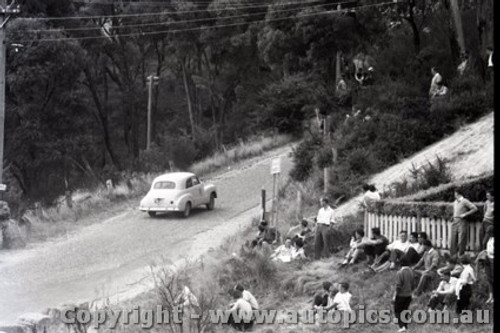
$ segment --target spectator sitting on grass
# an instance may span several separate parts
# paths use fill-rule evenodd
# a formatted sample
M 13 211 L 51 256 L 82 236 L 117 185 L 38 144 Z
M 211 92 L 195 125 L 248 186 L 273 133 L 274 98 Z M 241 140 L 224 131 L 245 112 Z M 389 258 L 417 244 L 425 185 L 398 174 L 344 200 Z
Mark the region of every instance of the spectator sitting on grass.
M 403 257 L 410 247 L 410 243 L 408 241 L 407 232 L 403 230 L 399 234 L 399 238 L 390 244 L 386 246 L 386 251 L 378 258 L 380 258 L 379 262 L 375 262 L 372 268 L 375 272 L 379 272 L 383 271 L 387 269 L 395 269 L 397 264 L 402 257 Z M 380 261 L 384 260 L 384 256 L 390 260 L 386 262 L 381 264 L 380 265 Z
M 464 268 L 458 279 L 456 287 L 457 304 L 456 305 L 456 312 L 459 316 L 465 308 L 466 310 L 470 305 L 470 299 L 472 295 L 472 286 L 476 281 L 476 275 L 471 265 L 471 261 L 468 255 L 465 254 L 460 257 L 460 261 Z
M 362 257 L 364 254 L 363 246 L 359 247 L 357 246 L 361 244 L 366 240 L 364 236 L 364 232 L 362 229 L 358 229 L 357 231 L 356 229 L 354 236 L 352 236 L 350 243 L 350 249 L 347 253 L 344 260 L 340 265 L 342 266 L 355 264 L 358 260 L 362 259 Z
M 429 310 L 435 310 L 438 305 L 444 306 L 443 310 L 447 310 L 456 299 L 455 292 L 456 286 L 458 279 L 450 276 L 450 272 L 444 272 L 441 277 L 441 281 L 438 286 L 436 290 L 432 291 L 431 297 L 428 304 Z
M 287 237 L 283 245 L 281 245 L 274 250 L 273 254 L 271 254 L 270 258 L 274 261 L 286 262 L 290 262 L 292 259 L 292 250 L 293 252 L 292 242 L 291 238 Z
M 257 241 L 256 245 L 262 245 L 264 242 L 268 244 L 275 244 L 278 242 L 279 238 L 279 234 L 275 228 L 270 228 L 267 221 L 263 220 L 264 221 L 261 221 L 258 227 L 258 232 L 256 240 Z
M 423 255 L 424 250 L 424 246 L 423 246 L 421 241 L 419 241 L 419 234 L 416 232 L 411 232 L 410 235 L 409 240 L 410 246 L 405 254 L 408 260 L 410 265 L 414 265 L 420 260 L 422 255 Z M 427 239 L 427 236 L 424 232 L 425 236 L 425 239 Z
M 335 293 L 334 297 L 333 298 L 332 303 L 325 307 L 325 311 L 335 310 L 342 311 L 351 311 L 350 300 L 351 302 L 352 295 L 349 291 L 349 285 L 347 282 L 343 282 L 339 284 L 339 291 Z
M 424 240 L 423 244 L 425 248 L 425 251 L 423 256 L 417 264 L 412 267 L 417 277 L 420 277 L 419 282 L 415 291 L 415 296 L 419 296 L 423 290 L 427 287 L 428 283 L 437 276 L 437 269 L 439 264 L 440 256 L 438 251 L 434 248 L 432 244 L 429 240 Z
M 292 250 L 292 255 L 291 257 L 292 261 L 296 260 L 300 260 L 307 259 L 303 246 L 304 246 L 304 242 L 303 239 L 300 238 L 295 241 L 294 246 Z
M 445 253 L 443 257 L 444 257 L 445 265 L 437 270 L 437 274 L 441 277 L 444 273 L 449 272 L 451 277 L 455 277 L 458 278 L 463 270 L 463 267 L 459 262 L 455 256 L 451 256 L 447 253 Z
M 291 227 L 287 233 L 287 237 L 292 237 L 292 241 L 294 241 L 299 238 L 304 239 L 307 235 L 311 233 L 311 228 L 309 228 L 307 220 L 303 219 L 299 225 L 292 227 Z
M 368 264 L 373 264 L 374 261 L 378 260 L 379 256 L 383 254 L 388 244 L 388 240 L 385 236 L 381 235 L 380 228 L 375 227 L 371 229 L 372 233 L 372 237 L 369 239 L 364 239 L 358 246 L 358 248 L 363 249 L 365 254 L 368 258 Z
M 253 318 L 252 307 L 250 303 L 244 299 L 241 291 L 233 289 L 229 291 L 235 302 L 230 304 L 230 311 L 231 313 L 228 320 L 228 324 L 234 328 L 239 331 L 247 331 L 251 329 L 253 325 Z
M 258 310 L 259 308 L 258 302 L 252 293 L 244 288 L 241 284 L 239 284 L 239 283 L 235 285 L 234 289 L 240 291 L 242 294 L 242 298 L 250 304 L 253 310 Z

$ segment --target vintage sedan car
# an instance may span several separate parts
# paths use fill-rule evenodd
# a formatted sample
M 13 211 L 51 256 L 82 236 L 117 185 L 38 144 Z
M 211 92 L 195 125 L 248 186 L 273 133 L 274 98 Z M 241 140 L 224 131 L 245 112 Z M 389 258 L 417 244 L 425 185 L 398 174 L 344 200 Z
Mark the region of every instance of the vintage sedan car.
M 151 188 L 145 197 L 141 200 L 139 210 L 146 212 L 153 217 L 159 212 L 181 212 L 184 217 L 189 217 L 192 208 L 205 204 L 208 210 L 214 209 L 217 193 L 215 185 L 202 183 L 195 174 L 187 172 L 174 172 L 162 175 L 154 179 Z

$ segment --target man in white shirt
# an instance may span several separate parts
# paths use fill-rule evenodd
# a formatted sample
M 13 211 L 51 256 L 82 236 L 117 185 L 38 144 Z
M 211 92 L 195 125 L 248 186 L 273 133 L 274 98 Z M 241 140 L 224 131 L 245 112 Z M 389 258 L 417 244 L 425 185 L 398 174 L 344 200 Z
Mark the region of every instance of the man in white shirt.
M 340 311 L 346 311 L 350 312 L 351 310 L 350 302 L 352 297 L 352 294 L 348 291 L 349 289 L 349 285 L 347 282 L 339 283 L 340 287 L 339 293 L 338 291 L 333 298 L 333 303 L 326 307 L 325 308 L 326 311 L 332 310 L 332 309 Z
M 432 292 L 432 294 L 428 304 L 429 310 L 434 310 L 439 305 L 444 305 L 446 309 L 455 299 L 455 292 L 456 286 L 458 279 L 450 276 L 450 272 L 445 272 L 441 277 L 441 281 L 438 286 L 436 290 Z
M 242 298 L 250 304 L 253 310 L 257 310 L 259 309 L 259 305 L 258 302 L 252 293 L 244 288 L 241 284 L 237 283 L 234 289 L 237 290 L 239 290 L 242 294 Z
M 411 246 L 408 239 L 407 231 L 402 230 L 399 235 L 399 239 L 398 239 L 387 245 L 385 255 L 389 254 L 389 261 L 373 269 L 377 272 L 383 271 L 387 269 L 395 269 L 396 265 L 399 261 L 406 253 Z
M 322 198 L 320 202 L 322 207 L 319 210 L 316 219 L 317 227 L 316 225 L 315 244 L 315 259 L 317 260 L 322 257 L 328 257 L 330 250 L 329 234 L 330 228 L 335 224 L 334 217 L 334 210 L 330 207 L 329 202 L 327 198 Z

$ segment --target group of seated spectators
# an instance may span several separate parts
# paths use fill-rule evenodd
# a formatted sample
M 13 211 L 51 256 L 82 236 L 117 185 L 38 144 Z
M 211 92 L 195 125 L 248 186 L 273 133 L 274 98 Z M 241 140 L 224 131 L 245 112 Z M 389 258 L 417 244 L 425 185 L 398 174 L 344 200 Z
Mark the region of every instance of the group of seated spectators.
M 456 301 L 456 312 L 459 314 L 470 305 L 470 301 L 472 294 L 472 286 L 477 280 L 477 272 L 483 267 L 487 276 L 490 288 L 490 292 L 487 303 L 493 303 L 493 257 L 494 237 L 490 236 L 485 250 L 477 256 L 475 270 L 471 265 L 471 258 L 466 254 L 459 257 L 450 255 L 446 253 L 442 256 L 439 250 L 435 248 L 425 232 L 411 232 L 408 240 L 408 231 L 400 231 L 398 239 L 390 243 L 385 236 L 381 235 L 380 229 L 375 226 L 372 230 L 372 238 L 366 238 L 363 229 L 356 230 L 350 241 L 350 247 L 343 261 L 339 265 L 343 267 L 361 262 L 366 259 L 368 270 L 376 273 L 386 270 L 396 270 L 404 266 L 411 268 L 415 286 L 412 296 L 417 297 L 421 295 L 440 279 L 437 289 L 433 291 L 429 303 L 429 309 L 433 310 L 439 305 L 447 306 Z
M 300 224 L 290 229 L 287 234 L 283 243 L 280 245 L 282 237 L 280 233 L 273 227 L 269 227 L 268 222 L 264 220 L 258 224 L 258 232 L 256 238 L 251 242 L 250 247 L 257 250 L 261 249 L 265 252 L 271 252 L 270 257 L 273 261 L 285 263 L 302 259 L 306 259 L 306 255 L 304 247 L 307 241 L 311 239 L 312 235 L 312 230 L 309 228 L 307 220 L 303 220 Z M 273 247 L 279 245 L 275 248 Z

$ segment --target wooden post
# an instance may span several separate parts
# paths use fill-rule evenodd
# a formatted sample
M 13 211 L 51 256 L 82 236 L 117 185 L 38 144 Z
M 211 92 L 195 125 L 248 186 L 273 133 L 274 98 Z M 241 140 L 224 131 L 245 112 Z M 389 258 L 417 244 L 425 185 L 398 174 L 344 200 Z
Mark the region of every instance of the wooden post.
M 262 220 L 265 220 L 266 214 L 266 191 L 263 187 L 261 190 L 261 197 L 262 215 Z
M 296 215 L 296 219 L 300 222 L 301 222 L 303 218 L 302 207 L 302 192 L 299 187 L 298 189 L 297 187 L 297 199 L 296 206 L 297 204 Z
M 327 115 L 325 115 L 323 123 L 323 135 L 324 139 L 323 141 L 325 145 L 329 144 L 328 136 L 329 138 L 329 119 Z M 323 171 L 324 175 L 324 194 L 326 195 L 328 191 L 329 187 L 329 181 L 330 183 L 329 176 L 329 168 L 325 167 Z
M 273 182 L 272 201 L 272 206 L 271 221 L 271 225 L 274 225 L 275 221 L 276 205 L 276 181 L 277 175 L 275 174 L 273 174 Z

